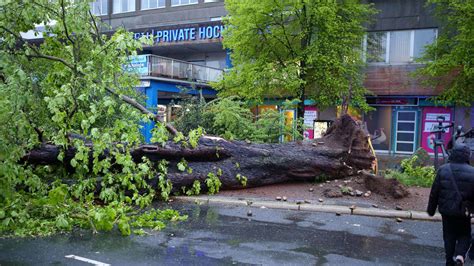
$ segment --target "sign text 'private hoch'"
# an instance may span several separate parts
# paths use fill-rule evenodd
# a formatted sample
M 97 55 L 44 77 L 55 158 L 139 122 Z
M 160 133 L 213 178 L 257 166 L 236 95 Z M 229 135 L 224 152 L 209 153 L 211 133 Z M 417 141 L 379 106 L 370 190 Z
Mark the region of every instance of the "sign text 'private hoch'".
M 222 37 L 222 32 L 224 29 L 224 25 L 212 25 L 208 26 L 188 27 L 181 28 L 169 29 L 153 29 L 142 32 L 134 32 L 134 38 L 137 39 L 141 38 L 143 36 L 154 39 L 154 43 L 175 42 L 181 42 L 199 40 L 203 40 L 218 39 Z

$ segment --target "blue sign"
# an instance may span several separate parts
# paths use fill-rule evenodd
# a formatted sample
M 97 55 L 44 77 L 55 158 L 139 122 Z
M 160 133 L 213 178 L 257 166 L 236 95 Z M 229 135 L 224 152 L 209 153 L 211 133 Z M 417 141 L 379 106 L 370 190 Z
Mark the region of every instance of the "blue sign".
M 153 38 L 155 44 L 167 42 L 179 42 L 186 41 L 203 40 L 218 39 L 222 37 L 223 25 L 213 25 L 215 26 L 210 26 L 190 27 L 174 29 L 158 30 L 153 29 L 148 31 L 134 33 L 134 38 L 138 39 L 145 35 L 148 38 Z
M 130 61 L 128 65 L 126 67 L 128 71 L 133 72 L 139 74 L 144 74 L 144 75 L 148 74 L 148 56 L 146 55 L 138 55 L 136 56 L 132 56 Z

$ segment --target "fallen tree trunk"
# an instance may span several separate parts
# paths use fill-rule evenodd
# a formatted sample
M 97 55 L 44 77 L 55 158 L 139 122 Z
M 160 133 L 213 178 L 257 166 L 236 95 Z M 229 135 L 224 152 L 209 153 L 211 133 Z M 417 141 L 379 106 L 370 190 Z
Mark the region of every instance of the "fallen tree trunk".
M 335 121 L 324 137 L 310 142 L 293 142 L 278 144 L 256 144 L 239 141 L 229 141 L 219 138 L 203 136 L 199 141 L 199 145 L 195 149 L 183 148 L 181 145 L 169 142 L 163 147 L 156 145 L 141 145 L 131 150 L 131 154 L 135 161 L 140 161 L 143 156 L 153 161 L 159 161 L 163 159 L 170 161 L 170 166 L 168 170 L 168 178 L 172 183 L 175 189 L 191 186 L 196 179 L 204 183 L 209 173 L 219 174 L 222 185 L 221 189 L 237 189 L 243 187 L 242 177 L 246 176 L 246 187 L 253 187 L 285 182 L 294 180 L 307 181 L 314 181 L 317 177 L 322 176 L 326 179 L 336 179 L 358 174 L 362 170 L 371 170 L 376 160 L 366 134 L 351 117 L 346 115 Z M 68 164 L 76 152 L 72 147 L 65 152 L 65 158 L 62 163 L 57 158 L 60 152 L 59 147 L 50 144 L 46 144 L 31 151 L 23 157 L 23 161 L 32 164 Z M 177 164 L 183 157 L 192 169 L 192 174 L 178 170 Z M 103 153 L 104 158 L 108 153 Z

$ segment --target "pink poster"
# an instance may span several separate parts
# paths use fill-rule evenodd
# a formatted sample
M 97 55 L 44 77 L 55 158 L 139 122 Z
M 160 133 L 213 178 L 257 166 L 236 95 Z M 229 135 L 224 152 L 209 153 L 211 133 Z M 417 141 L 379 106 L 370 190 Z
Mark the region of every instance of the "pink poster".
M 431 133 L 436 130 L 442 117 L 445 120 L 442 123 L 443 127 L 451 124 L 453 119 L 453 113 L 452 108 L 436 107 L 424 107 L 422 113 L 422 134 L 421 147 L 431 154 L 435 153 L 434 152 L 434 141 L 437 135 L 436 133 Z M 447 128 L 442 135 L 444 140 L 445 148 L 451 138 L 453 130 L 452 128 Z M 438 152 L 441 153 L 441 149 L 439 148 Z
M 305 128 L 304 135 L 304 139 L 314 139 L 314 122 L 317 118 L 317 108 L 314 106 L 305 106 L 304 113 L 304 125 L 306 129 Z

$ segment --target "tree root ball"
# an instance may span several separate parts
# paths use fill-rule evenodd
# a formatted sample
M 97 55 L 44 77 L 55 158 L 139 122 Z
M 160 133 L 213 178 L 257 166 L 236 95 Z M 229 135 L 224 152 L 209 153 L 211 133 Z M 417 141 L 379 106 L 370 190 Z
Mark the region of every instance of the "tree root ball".
M 364 175 L 364 184 L 367 189 L 381 195 L 389 196 L 396 199 L 400 199 L 408 196 L 409 194 L 408 188 L 395 179 L 387 179 L 381 176 L 371 175 Z

